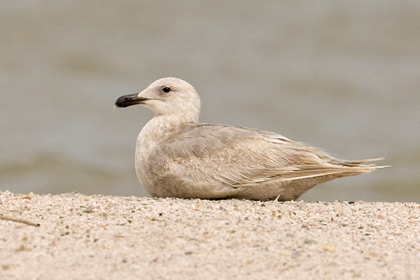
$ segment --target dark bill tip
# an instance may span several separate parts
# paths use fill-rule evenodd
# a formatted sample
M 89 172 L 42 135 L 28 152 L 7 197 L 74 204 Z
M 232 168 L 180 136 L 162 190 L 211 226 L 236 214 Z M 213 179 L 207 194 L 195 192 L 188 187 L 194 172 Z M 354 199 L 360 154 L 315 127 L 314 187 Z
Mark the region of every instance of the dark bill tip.
M 146 101 L 149 99 L 145 98 L 138 97 L 138 93 L 135 94 L 125 95 L 118 98 L 115 103 L 115 106 L 118 107 L 124 108 L 130 106 L 140 104 L 144 104 L 144 101 Z

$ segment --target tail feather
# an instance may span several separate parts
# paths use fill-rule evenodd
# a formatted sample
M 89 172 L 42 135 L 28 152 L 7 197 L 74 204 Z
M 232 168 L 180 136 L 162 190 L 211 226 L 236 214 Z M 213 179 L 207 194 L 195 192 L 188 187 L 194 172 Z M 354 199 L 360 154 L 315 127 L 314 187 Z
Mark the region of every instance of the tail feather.
M 332 160 L 332 163 L 344 166 L 355 166 L 366 165 L 366 163 L 369 163 L 379 161 L 385 159 L 383 158 L 373 158 L 373 159 L 355 160 L 346 160 L 336 159 Z M 373 164 L 368 164 L 371 165 Z
M 345 168 L 345 170 L 338 176 L 340 177 L 344 177 L 357 175 L 367 173 L 369 173 L 377 169 L 391 167 L 386 165 L 380 166 L 370 163 L 373 162 L 382 160 L 385 158 L 373 158 L 375 159 L 355 160 L 346 160 L 340 161 L 337 163 Z
M 342 160 L 334 159 L 330 165 L 321 166 L 315 165 L 308 165 L 302 166 L 297 170 L 291 170 L 287 172 L 282 172 L 281 175 L 277 174 L 271 177 L 281 181 L 289 181 L 306 179 L 311 178 L 323 178 L 327 181 L 336 178 L 338 178 L 359 175 L 365 173 L 369 173 L 379 168 L 384 168 L 390 166 L 378 166 L 374 164 L 367 164 L 365 163 L 376 161 L 381 159 L 372 159 L 353 161 Z

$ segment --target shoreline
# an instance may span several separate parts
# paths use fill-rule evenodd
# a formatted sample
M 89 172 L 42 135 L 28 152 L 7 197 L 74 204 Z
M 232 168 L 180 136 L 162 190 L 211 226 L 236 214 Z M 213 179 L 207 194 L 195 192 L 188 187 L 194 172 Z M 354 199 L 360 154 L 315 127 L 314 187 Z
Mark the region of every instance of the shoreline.
M 54 195 L 17 195 L 6 191 L 0 193 L 0 215 L 14 220 L 0 218 L 0 279 L 7 279 L 63 279 L 182 279 L 281 278 L 300 279 L 339 278 L 404 279 L 417 278 L 420 272 L 420 204 L 416 203 L 356 202 L 313 202 L 301 201 L 279 202 L 271 201 L 176 199 L 172 198 L 158 199 L 144 197 L 90 196 L 77 193 Z

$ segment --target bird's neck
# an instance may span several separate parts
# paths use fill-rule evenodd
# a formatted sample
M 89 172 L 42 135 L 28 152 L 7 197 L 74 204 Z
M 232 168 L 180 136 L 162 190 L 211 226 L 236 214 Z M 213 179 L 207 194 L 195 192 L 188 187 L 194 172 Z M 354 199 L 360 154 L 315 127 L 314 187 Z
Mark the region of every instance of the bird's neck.
M 168 138 L 171 134 L 175 132 L 177 127 L 187 123 L 198 123 L 198 117 L 191 117 L 185 116 L 177 117 L 165 115 L 157 115 L 148 122 L 143 128 L 138 136 L 137 143 L 137 147 L 141 147 L 148 150 L 152 150 L 153 146 L 163 141 Z

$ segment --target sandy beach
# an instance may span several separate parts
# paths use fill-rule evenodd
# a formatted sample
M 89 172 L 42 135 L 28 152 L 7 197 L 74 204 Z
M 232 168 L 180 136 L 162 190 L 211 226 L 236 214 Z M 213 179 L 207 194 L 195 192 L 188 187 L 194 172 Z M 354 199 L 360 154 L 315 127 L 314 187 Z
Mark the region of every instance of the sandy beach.
M 420 279 L 420 205 L 416 203 L 316 202 L 296 201 L 280 203 L 243 200 L 207 200 L 155 199 L 143 197 L 89 196 L 77 193 L 54 195 L 16 195 L 9 192 L 0 192 L 0 279 L 334 279 Z

